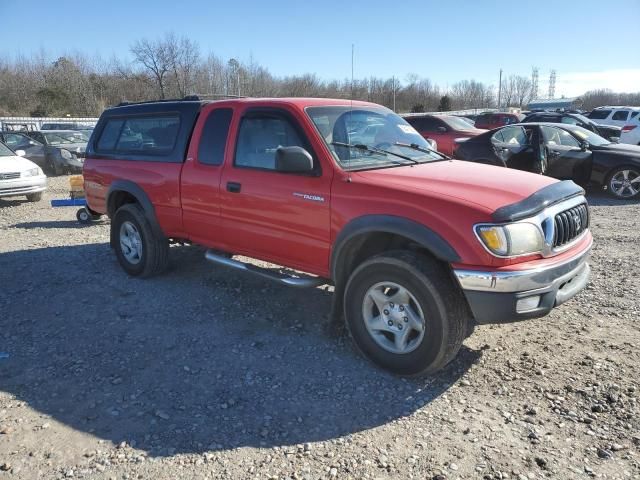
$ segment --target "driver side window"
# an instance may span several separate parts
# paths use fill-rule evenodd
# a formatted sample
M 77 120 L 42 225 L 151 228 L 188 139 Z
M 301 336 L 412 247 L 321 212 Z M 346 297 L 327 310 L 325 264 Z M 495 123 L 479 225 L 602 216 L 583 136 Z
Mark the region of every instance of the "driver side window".
M 235 165 L 239 167 L 252 168 L 267 170 L 275 170 L 275 160 L 276 150 L 281 146 L 299 146 L 305 148 L 305 144 L 289 121 L 282 117 L 267 115 L 252 115 L 242 119 L 238 135 L 235 158 Z

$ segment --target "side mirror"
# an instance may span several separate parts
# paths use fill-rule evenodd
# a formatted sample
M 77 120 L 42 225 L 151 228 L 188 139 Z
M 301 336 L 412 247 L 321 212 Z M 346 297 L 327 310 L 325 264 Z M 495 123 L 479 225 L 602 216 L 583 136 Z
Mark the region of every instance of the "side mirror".
M 286 173 L 309 173 L 313 171 L 313 159 L 310 153 L 301 147 L 295 146 L 290 146 L 288 147 L 278 147 L 276 151 L 275 160 L 275 167 L 276 171 Z
M 15 154 L 20 157 L 24 157 L 26 154 L 27 153 L 23 150 L 17 150 L 16 149 Z
M 584 152 L 588 150 L 590 146 L 589 142 L 585 141 L 580 143 L 580 150 Z
M 440 126 L 438 127 L 437 127 L 436 131 L 441 132 L 445 132 L 448 130 L 444 127 Z

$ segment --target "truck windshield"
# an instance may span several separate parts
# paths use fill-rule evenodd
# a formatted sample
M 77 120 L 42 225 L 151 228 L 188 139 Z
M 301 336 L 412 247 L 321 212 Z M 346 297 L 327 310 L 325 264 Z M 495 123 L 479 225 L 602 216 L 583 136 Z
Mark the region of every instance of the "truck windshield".
M 390 110 L 383 107 L 359 106 L 308 107 L 306 111 L 326 144 L 342 168 L 349 171 L 382 168 L 441 160 L 446 158 L 432 150 L 424 138 L 408 123 Z

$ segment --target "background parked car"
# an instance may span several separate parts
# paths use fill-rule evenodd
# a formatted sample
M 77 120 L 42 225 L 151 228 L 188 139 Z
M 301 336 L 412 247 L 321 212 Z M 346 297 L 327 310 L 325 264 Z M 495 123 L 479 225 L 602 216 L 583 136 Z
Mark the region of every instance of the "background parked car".
M 501 166 L 540 173 L 559 179 L 570 179 L 583 186 L 595 185 L 606 190 L 617 199 L 628 199 L 637 197 L 640 192 L 640 147 L 613 143 L 584 128 L 575 125 L 547 123 L 522 123 L 503 127 L 483 134 L 459 144 L 455 155 L 458 159 Z
M 26 133 L 9 131 L 7 132 L 0 132 L 0 140 L 8 146 L 13 151 L 21 150 L 25 152 L 24 157 L 38 165 L 41 169 L 46 169 L 46 157 L 44 145 L 30 137 Z
M 529 115 L 522 121 L 523 123 L 536 122 L 541 122 L 560 123 L 577 125 L 599 135 L 612 142 L 617 142 L 621 134 L 621 127 L 597 124 L 583 115 L 575 113 L 561 112 L 537 112 Z
M 488 129 L 488 130 L 511 124 L 518 123 L 526 117 L 520 114 L 510 113 L 491 112 L 480 114 L 475 121 L 475 128 Z
M 59 175 L 66 172 L 79 172 L 82 170 L 86 148 L 90 136 L 86 131 L 68 130 L 51 130 L 45 131 L 28 132 L 29 136 L 44 145 L 45 153 L 44 169 L 50 174 Z
M 95 124 L 91 123 L 65 122 L 46 122 L 41 125 L 40 130 L 86 130 L 90 131 L 94 129 Z
M 46 188 L 46 177 L 40 167 L 22 156 L 25 153 L 19 149 L 16 153 L 0 141 L 0 197 L 9 197 L 25 195 L 28 201 L 36 202 L 41 200 L 42 193 Z
M 597 107 L 589 113 L 586 116 L 597 123 L 603 125 L 610 125 L 622 127 L 628 124 L 632 119 L 637 117 L 640 112 L 640 107 L 608 106 L 601 107 Z
M 452 157 L 456 139 L 473 137 L 485 132 L 487 130 L 478 129 L 459 117 L 446 115 L 421 115 L 419 116 L 408 116 L 404 119 L 415 128 L 424 138 L 435 140 L 438 146 L 438 151 Z
M 629 144 L 636 145 L 640 146 L 640 115 L 636 115 L 628 121 L 628 122 L 622 129 L 622 133 L 620 139 L 620 143 L 624 143 Z
M 470 124 L 470 125 L 475 126 L 475 119 L 471 118 L 468 116 L 463 116 L 457 115 L 457 117 L 465 121 Z

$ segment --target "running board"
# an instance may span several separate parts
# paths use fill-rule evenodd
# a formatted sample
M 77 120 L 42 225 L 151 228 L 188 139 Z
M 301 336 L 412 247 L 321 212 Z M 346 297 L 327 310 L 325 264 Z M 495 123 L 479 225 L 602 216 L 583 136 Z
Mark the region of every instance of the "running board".
M 278 273 L 268 269 L 261 268 L 251 264 L 244 263 L 222 255 L 215 253 L 211 250 L 207 250 L 204 257 L 211 262 L 256 274 L 263 277 L 287 286 L 299 288 L 310 288 L 325 284 L 328 281 L 319 277 L 294 277 Z

